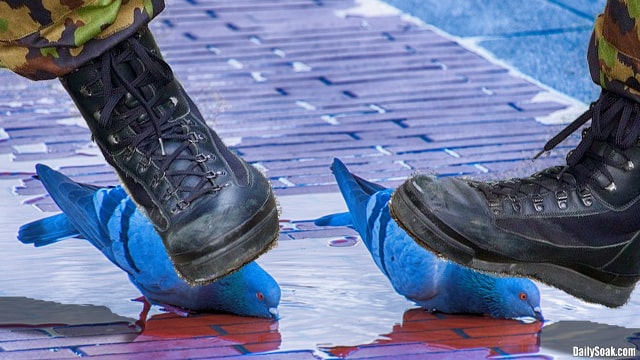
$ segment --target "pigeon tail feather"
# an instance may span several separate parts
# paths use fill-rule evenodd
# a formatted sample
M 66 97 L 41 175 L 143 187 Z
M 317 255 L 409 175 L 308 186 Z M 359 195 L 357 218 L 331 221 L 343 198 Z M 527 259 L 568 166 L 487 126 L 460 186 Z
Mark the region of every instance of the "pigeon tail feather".
M 80 236 L 79 232 L 64 213 L 63 213 L 34 221 L 21 226 L 18 233 L 18 240 L 25 244 L 32 244 L 36 247 L 46 246 L 72 237 L 76 237 Z

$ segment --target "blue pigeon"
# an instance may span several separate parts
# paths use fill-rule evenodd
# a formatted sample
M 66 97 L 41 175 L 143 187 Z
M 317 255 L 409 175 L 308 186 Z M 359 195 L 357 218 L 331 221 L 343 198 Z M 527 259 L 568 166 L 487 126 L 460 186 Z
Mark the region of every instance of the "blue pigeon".
M 533 318 L 543 321 L 540 307 L 540 295 L 537 286 L 528 279 L 496 277 L 477 272 L 437 257 L 414 242 L 410 236 L 396 224 L 389 212 L 388 203 L 393 191 L 378 184 L 370 182 L 350 173 L 344 164 L 335 158 L 331 167 L 341 192 L 346 202 L 349 212 L 324 216 L 316 220 L 315 224 L 321 226 L 348 226 L 355 229 L 378 267 L 388 279 L 397 292 L 427 310 L 448 313 L 484 314 L 496 318 Z
M 133 201 L 121 186 L 105 188 L 74 182 L 66 176 L 44 165 L 38 164 L 36 168 L 37 176 L 63 213 L 22 225 L 19 231 L 18 238 L 21 242 L 39 247 L 51 244 L 72 237 L 78 237 L 86 239 L 113 263 L 128 274 L 130 280 L 150 303 L 163 306 L 167 309 L 201 312 L 224 312 L 240 315 L 275 319 L 278 315 L 277 308 L 280 302 L 281 290 L 274 278 L 256 263 L 252 261 L 237 271 L 209 285 L 192 287 L 178 276 L 165 250 L 161 239 L 150 222 L 138 209 Z

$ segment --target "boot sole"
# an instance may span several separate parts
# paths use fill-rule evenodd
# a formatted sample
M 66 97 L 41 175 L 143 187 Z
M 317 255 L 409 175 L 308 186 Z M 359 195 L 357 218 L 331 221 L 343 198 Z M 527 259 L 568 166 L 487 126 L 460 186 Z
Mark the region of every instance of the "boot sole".
M 275 246 L 279 235 L 279 225 L 277 205 L 272 191 L 268 199 L 252 218 L 246 221 L 242 226 L 254 223 L 250 230 L 239 237 L 235 234 L 224 240 L 229 246 L 183 263 L 177 262 L 172 258 L 172 262 L 177 273 L 180 277 L 192 286 L 207 285 L 241 268 Z
M 596 303 L 615 308 L 624 305 L 628 300 L 635 286 L 618 286 L 600 281 L 575 270 L 558 264 L 546 263 L 520 262 L 516 260 L 504 258 L 504 261 L 496 262 L 478 258 L 476 253 L 484 250 L 476 249 L 463 244 L 448 234 L 454 231 L 438 220 L 433 214 L 425 213 L 415 205 L 401 185 L 393 194 L 389 206 L 392 217 L 418 244 L 437 255 L 447 258 L 458 264 L 487 273 L 532 278 L 562 290 L 571 295 L 589 302 Z

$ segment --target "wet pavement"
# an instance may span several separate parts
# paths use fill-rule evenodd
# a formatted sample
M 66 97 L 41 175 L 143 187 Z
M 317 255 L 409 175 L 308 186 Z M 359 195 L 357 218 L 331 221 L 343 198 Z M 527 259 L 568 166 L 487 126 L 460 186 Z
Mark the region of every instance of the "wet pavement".
M 150 25 L 165 56 L 197 104 L 224 140 L 248 161 L 264 170 L 274 186 L 282 211 L 280 246 L 260 258 L 258 262 L 278 280 L 283 292 L 279 322 L 217 314 L 181 318 L 153 309 L 144 331 L 135 325 L 143 306 L 132 300 L 140 295 L 126 277 L 85 241 L 71 240 L 37 249 L 18 243 L 15 233 L 21 224 L 58 211 L 38 182 L 30 178 L 37 162 L 45 163 L 80 181 L 103 185 L 115 184 L 118 180 L 89 140 L 90 135 L 68 96 L 57 82 L 32 83 L 7 72 L 0 72 L 0 256 L 0 304 L 0 358 L 203 358 L 249 356 L 261 359 L 373 358 L 484 358 L 488 356 L 528 358 L 571 358 L 572 346 L 633 347 L 640 327 L 640 299 L 636 292 L 627 306 L 617 310 L 584 303 L 556 290 L 540 284 L 545 324 L 426 313 L 395 293 L 349 228 L 317 228 L 311 221 L 319 216 L 346 210 L 328 167 L 336 156 L 360 176 L 392 187 L 419 169 L 444 176 L 465 175 L 492 178 L 523 175 L 563 160 L 565 151 L 579 140 L 574 136 L 553 152 L 532 164 L 529 160 L 562 125 L 553 125 L 570 119 L 586 108 L 584 104 L 519 74 L 516 70 L 486 57 L 485 51 L 394 11 L 377 2 L 344 0 L 234 1 L 176 0 L 168 3 L 167 10 Z

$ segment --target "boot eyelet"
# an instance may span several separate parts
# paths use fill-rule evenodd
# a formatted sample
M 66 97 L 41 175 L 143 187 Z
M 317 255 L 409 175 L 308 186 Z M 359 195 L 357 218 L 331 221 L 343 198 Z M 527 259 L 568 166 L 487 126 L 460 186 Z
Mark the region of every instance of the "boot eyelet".
M 127 161 L 131 160 L 131 156 L 132 157 L 134 153 L 134 149 L 130 146 L 127 146 L 124 150 L 123 155 L 125 160 Z
M 176 214 L 184 210 L 189 207 L 190 203 L 187 202 L 183 200 L 180 200 L 176 205 L 175 207 L 171 209 L 171 213 L 174 214 Z
M 576 150 L 571 150 L 566 154 L 566 158 L 565 158 L 567 162 L 568 162 L 570 158 L 571 158 L 575 151 Z
M 138 164 L 138 165 L 136 169 L 139 173 L 146 172 L 151 164 L 151 159 L 147 157 L 143 157 Z
M 140 124 L 142 124 L 148 121 L 149 119 L 149 115 L 145 113 L 138 117 L 137 122 Z
M 555 193 L 556 199 L 559 209 L 563 210 L 567 209 L 568 205 L 567 201 L 568 197 L 568 195 L 566 191 L 562 190 Z
M 165 174 L 163 173 L 155 173 L 150 183 L 151 187 L 155 189 L 159 185 L 161 181 L 165 176 Z
M 203 163 L 207 161 L 211 158 L 211 155 L 202 153 L 198 153 L 195 157 L 195 161 L 199 163 Z
M 168 201 L 177 194 L 177 191 L 172 191 L 171 189 L 167 188 L 162 196 L 162 201 L 166 202 Z M 164 173 L 163 176 L 164 178 Z
M 534 208 L 537 212 L 541 212 L 545 210 L 544 209 L 543 203 L 544 199 L 541 195 L 537 194 L 532 197 L 532 200 Z
M 188 141 L 192 143 L 198 143 L 201 138 L 202 138 L 201 135 L 196 132 L 191 132 L 187 135 L 188 137 Z
M 489 200 L 489 206 L 491 210 L 494 215 L 500 215 L 502 212 L 502 206 L 500 201 L 496 200 Z
M 584 188 L 579 190 L 579 194 L 582 202 L 585 206 L 589 207 L 592 206 L 593 202 L 592 195 L 589 189 L 588 188 Z
M 630 160 L 625 164 L 624 168 L 626 171 L 630 171 L 634 169 L 635 167 L 634 163 Z
M 92 92 L 91 91 L 86 85 L 82 85 L 79 91 L 81 95 L 82 95 L 85 97 L 90 97 L 92 96 Z
M 515 212 L 520 212 L 521 208 L 521 206 L 518 200 L 515 196 L 511 195 L 507 195 L 506 199 L 510 201 L 512 207 Z
M 117 134 L 110 134 L 109 136 L 108 134 L 107 141 L 112 145 L 118 145 L 120 142 L 120 136 Z
M 139 104 L 139 102 L 131 93 L 127 92 L 125 96 L 125 100 L 124 102 L 127 107 L 131 109 L 132 109 L 138 106 Z

